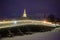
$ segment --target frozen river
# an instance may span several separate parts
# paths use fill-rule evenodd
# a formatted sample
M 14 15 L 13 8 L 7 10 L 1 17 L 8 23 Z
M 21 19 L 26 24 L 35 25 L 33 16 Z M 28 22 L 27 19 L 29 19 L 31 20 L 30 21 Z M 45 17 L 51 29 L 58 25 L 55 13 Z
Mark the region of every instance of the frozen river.
M 31 35 L 17 36 L 9 38 L 8 36 L 8 38 L 4 38 L 0 39 L 1 40 L 60 40 L 59 36 L 60 38 L 60 28 L 55 28 L 57 29 L 47 32 L 43 32 L 39 33 L 41 32 L 37 33 L 34 33 Z

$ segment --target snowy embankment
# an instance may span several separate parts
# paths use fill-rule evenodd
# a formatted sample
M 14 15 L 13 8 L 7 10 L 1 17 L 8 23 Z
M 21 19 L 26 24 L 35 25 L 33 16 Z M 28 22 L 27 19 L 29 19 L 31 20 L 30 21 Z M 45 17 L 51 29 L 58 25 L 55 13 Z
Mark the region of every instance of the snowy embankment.
M 2 38 L 1 40 L 60 40 L 59 36 L 60 38 L 60 28 L 57 28 L 57 29 L 47 32 L 41 32 L 35 33 L 31 35 L 18 36 L 13 37 L 9 38 L 10 37 L 6 38 Z

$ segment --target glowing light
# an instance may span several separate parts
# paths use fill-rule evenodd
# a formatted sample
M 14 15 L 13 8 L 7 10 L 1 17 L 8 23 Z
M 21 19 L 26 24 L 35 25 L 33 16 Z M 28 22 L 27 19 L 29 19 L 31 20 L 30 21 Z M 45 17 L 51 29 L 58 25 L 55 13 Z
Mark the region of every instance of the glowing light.
M 44 19 L 43 23 L 47 23 L 46 19 L 45 21 Z
M 24 10 L 23 17 L 27 17 L 25 8 Z
M 14 24 L 18 23 L 16 22 L 18 21 L 14 21 Z
M 43 24 L 47 24 L 52 25 L 52 22 L 49 22 L 45 20 L 41 22 L 45 23 Z

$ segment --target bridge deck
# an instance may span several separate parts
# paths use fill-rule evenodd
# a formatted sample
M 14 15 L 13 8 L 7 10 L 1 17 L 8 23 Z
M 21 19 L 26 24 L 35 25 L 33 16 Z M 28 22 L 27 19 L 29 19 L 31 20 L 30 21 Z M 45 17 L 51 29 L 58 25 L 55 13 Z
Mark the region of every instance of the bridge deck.
M 42 25 L 52 27 L 56 27 L 58 25 L 53 24 L 49 22 L 45 22 L 45 23 L 42 21 L 30 20 L 20 20 L 16 21 L 12 21 L 0 22 L 0 29 L 3 28 L 13 27 L 18 26 L 31 25 Z M 58 27 L 59 26 L 60 26 L 59 24 Z

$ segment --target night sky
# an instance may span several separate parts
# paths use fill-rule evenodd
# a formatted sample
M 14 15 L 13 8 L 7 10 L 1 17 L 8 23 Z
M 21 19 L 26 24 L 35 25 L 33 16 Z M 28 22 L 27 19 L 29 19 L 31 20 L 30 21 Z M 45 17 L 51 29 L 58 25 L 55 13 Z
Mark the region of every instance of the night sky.
M 16 19 L 21 17 L 23 13 L 24 9 L 25 8 L 27 12 L 27 16 L 29 17 L 36 18 L 43 18 L 44 14 L 47 16 L 51 14 L 56 15 L 54 16 L 60 18 L 60 4 L 59 0 L 0 0 L 0 18 L 13 18 L 11 19 L 15 18 Z

